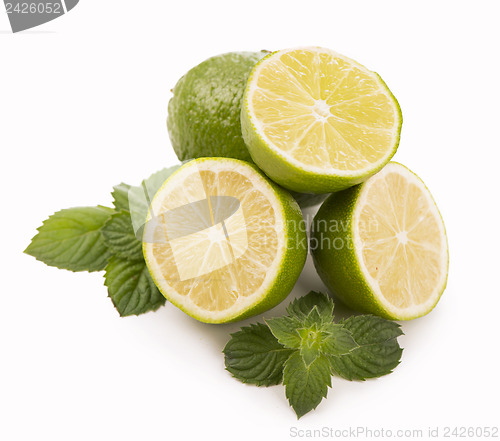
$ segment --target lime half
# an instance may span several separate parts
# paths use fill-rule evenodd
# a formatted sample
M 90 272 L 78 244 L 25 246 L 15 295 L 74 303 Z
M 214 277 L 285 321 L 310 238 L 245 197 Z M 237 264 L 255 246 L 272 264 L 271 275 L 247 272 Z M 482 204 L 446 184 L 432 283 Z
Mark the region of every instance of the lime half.
M 219 323 L 239 320 L 265 311 L 281 302 L 291 291 L 302 270 L 307 254 L 307 240 L 301 212 L 297 204 L 290 194 L 272 182 L 253 164 L 229 158 L 201 158 L 187 163 L 167 179 L 152 201 L 143 237 L 144 256 L 150 272 L 159 289 L 168 300 L 192 317 L 204 322 Z
M 331 50 L 317 47 L 278 50 L 259 61 L 251 72 L 244 95 L 241 117 L 243 137 L 254 161 L 271 178 L 284 187 L 298 192 L 313 193 L 327 193 L 340 190 L 362 182 L 380 170 L 394 154 L 399 142 L 402 117 L 398 103 L 380 76 L 352 60 Z
M 311 244 L 315 265 L 319 275 L 332 292 L 352 308 L 364 312 L 373 313 L 395 320 L 408 320 L 425 315 L 434 308 L 446 286 L 448 267 L 448 248 L 444 224 L 438 209 L 430 193 L 422 181 L 412 172 L 400 164 L 391 162 L 380 172 L 362 184 L 332 195 L 322 205 L 313 222 Z

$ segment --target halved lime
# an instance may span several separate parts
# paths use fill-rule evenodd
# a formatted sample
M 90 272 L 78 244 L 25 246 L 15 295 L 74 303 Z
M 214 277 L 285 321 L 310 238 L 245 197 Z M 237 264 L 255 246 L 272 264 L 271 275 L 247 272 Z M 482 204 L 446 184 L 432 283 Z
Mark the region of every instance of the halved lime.
M 391 319 L 408 320 L 425 315 L 434 308 L 446 286 L 448 267 L 448 248 L 444 224 L 438 209 L 430 193 L 422 181 L 413 173 L 401 164 L 391 162 L 383 170 L 360 185 L 332 195 L 323 204 L 315 217 L 312 227 L 311 248 L 318 273 L 329 289 L 348 305 L 359 311 L 377 314 Z
M 289 294 L 302 270 L 307 255 L 307 241 L 301 211 L 290 194 L 272 182 L 254 165 L 238 160 L 226 158 L 203 158 L 188 162 L 167 179 L 152 201 L 143 237 L 143 247 L 146 263 L 157 286 L 168 300 L 191 316 L 203 322 L 220 323 L 239 320 L 262 312 L 278 304 Z
M 241 116 L 243 137 L 254 161 L 271 178 L 284 187 L 298 192 L 315 193 L 327 193 L 344 189 L 364 181 L 382 168 L 394 154 L 398 146 L 402 121 L 402 116 L 398 103 L 380 76 L 352 60 L 331 50 L 317 47 L 279 50 L 261 59 L 253 69 L 248 81 L 244 96 Z

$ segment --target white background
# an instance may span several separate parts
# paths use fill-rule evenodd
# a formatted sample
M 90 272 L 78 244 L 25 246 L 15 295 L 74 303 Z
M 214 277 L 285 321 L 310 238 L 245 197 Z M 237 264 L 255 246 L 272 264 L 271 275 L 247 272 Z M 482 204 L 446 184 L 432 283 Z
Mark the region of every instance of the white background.
M 499 121 L 500 83 L 498 2 L 306 1 L 166 1 L 84 0 L 64 17 L 22 34 L 11 35 L 6 13 L 0 6 L 0 123 L 2 214 L 0 333 L 0 440 L 174 440 L 189 439 L 288 440 L 293 429 L 368 427 L 372 429 L 424 429 L 449 426 L 498 426 L 499 266 Z M 222 349 L 233 331 L 262 317 L 231 325 L 214 326 L 196 322 L 171 305 L 140 317 L 120 318 L 108 298 L 101 274 L 72 273 L 49 267 L 22 253 L 42 220 L 63 207 L 111 203 L 110 188 L 121 181 L 135 184 L 156 170 L 177 162 L 170 145 L 165 123 L 171 88 L 185 71 L 212 55 L 229 51 L 286 48 L 301 45 L 323 45 L 351 57 L 381 74 L 399 101 L 404 117 L 400 147 L 394 159 L 408 166 L 423 179 L 435 197 L 447 226 L 450 249 L 449 285 L 436 309 L 428 316 L 403 324 L 403 360 L 392 375 L 358 384 L 335 378 L 327 400 L 299 422 L 286 402 L 282 386 L 259 388 L 241 384 L 225 372 Z M 322 286 L 308 260 L 305 272 L 288 300 L 265 316 L 280 314 L 290 299 Z

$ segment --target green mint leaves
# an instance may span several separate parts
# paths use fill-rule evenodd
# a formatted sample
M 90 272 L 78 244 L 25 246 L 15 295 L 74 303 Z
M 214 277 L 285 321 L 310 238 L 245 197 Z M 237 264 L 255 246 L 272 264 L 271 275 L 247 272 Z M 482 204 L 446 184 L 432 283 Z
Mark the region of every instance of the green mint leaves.
M 105 280 L 105 284 L 108 288 L 109 296 L 121 316 L 138 315 L 150 311 L 155 311 L 161 306 L 165 304 L 165 299 L 159 291 L 151 277 L 144 261 L 133 261 L 115 256 L 113 256 L 106 267 Z
M 50 216 L 38 229 L 38 233 L 24 252 L 49 265 L 72 271 L 98 271 L 103 270 L 111 254 L 101 233 L 101 229 L 113 213 L 112 209 L 106 207 L 99 206 L 95 207 L 80 207 L 61 210 Z
M 320 343 L 320 348 L 321 352 L 327 355 L 338 356 L 343 356 L 352 352 L 358 348 L 358 344 L 349 330 L 340 324 L 335 324 L 331 323 L 324 327 L 323 337 Z
M 50 266 L 73 271 L 98 271 L 105 270 L 105 284 L 108 288 L 109 296 L 121 316 L 136 315 L 155 310 L 165 303 L 165 299 L 161 294 L 151 278 L 146 266 L 142 251 L 142 232 L 151 200 L 162 184 L 179 166 L 162 169 L 142 182 L 140 186 L 131 186 L 123 183 L 114 187 L 112 193 L 114 209 L 101 206 L 93 207 L 80 207 L 61 210 L 48 218 L 41 226 L 25 252 Z
M 363 380 L 388 374 L 398 365 L 402 352 L 396 338 L 403 333 L 398 324 L 381 318 L 369 315 L 355 316 L 339 323 L 333 323 L 334 302 L 324 294 L 311 291 L 309 294 L 292 302 L 287 308 L 288 316 L 266 320 L 267 327 L 260 323 L 243 328 L 232 336 L 224 349 L 226 369 L 236 378 L 245 383 L 267 386 L 283 383 L 286 397 L 299 418 L 316 407 L 327 394 L 333 374 L 349 380 Z
M 402 354 L 402 350 L 397 341 L 397 337 L 403 334 L 398 324 L 376 316 L 365 315 L 351 317 L 341 323 L 346 330 L 350 331 L 359 346 L 347 354 L 341 357 L 330 357 L 332 368 L 337 375 L 349 380 L 358 380 L 362 381 L 369 378 L 375 378 L 390 373 L 399 363 Z
M 293 349 L 297 349 L 301 347 L 301 335 L 299 334 L 299 330 L 301 323 L 300 321 L 293 317 L 282 317 L 278 318 L 267 320 L 266 323 L 274 336 L 277 339 L 279 343 L 288 348 Z
M 258 386 L 267 386 L 281 384 L 283 375 L 283 368 L 286 361 L 294 351 L 283 347 L 275 338 L 267 326 L 261 323 L 257 323 L 243 328 L 239 331 L 233 334 L 231 339 L 224 348 L 226 368 L 234 377 L 245 383 L 254 384 Z
M 334 303 L 329 297 L 319 292 L 312 291 L 306 295 L 291 302 L 287 308 L 288 315 L 300 319 L 305 319 L 315 307 L 320 315 L 325 321 L 330 322 L 334 311 Z
M 142 237 L 142 233 L 151 201 L 154 196 L 161 186 L 170 175 L 178 169 L 180 165 L 162 169 L 143 181 L 139 186 L 131 186 L 122 183 L 114 187 L 112 193 L 114 206 L 117 211 L 124 210 L 130 213 L 133 227 L 138 237 Z
M 112 195 L 113 199 L 113 205 L 117 211 L 124 210 L 129 210 L 128 193 L 131 187 L 130 185 L 123 183 L 113 187 Z
M 328 387 L 331 387 L 331 370 L 327 356 L 322 355 L 316 358 L 313 363 L 307 365 L 304 360 L 298 352 L 294 352 L 285 363 L 283 374 L 283 381 L 286 397 L 299 418 L 317 407 L 321 400 L 327 396 Z
M 112 214 L 102 229 L 102 235 L 107 246 L 113 255 L 125 259 L 133 261 L 139 261 L 143 260 L 142 243 L 136 236 L 133 227 L 130 214 L 128 211 L 122 210 L 119 212 Z

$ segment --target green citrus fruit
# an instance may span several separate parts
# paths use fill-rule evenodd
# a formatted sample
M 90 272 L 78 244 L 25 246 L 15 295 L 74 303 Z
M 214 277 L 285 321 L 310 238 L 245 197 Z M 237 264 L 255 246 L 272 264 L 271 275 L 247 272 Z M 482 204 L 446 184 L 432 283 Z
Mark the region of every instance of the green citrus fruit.
M 273 180 L 287 189 L 307 193 L 328 193 L 338 191 L 362 182 L 380 170 L 394 154 L 399 142 L 402 117 L 398 103 L 386 85 L 378 75 L 352 60 L 328 49 L 311 47 L 277 51 L 266 56 L 255 65 L 250 75 L 244 95 L 241 118 L 243 136 L 254 162 Z
M 362 184 L 331 195 L 323 204 L 314 219 L 311 229 L 311 248 L 316 269 L 322 280 L 332 292 L 349 306 L 356 310 L 398 320 L 409 320 L 425 315 L 434 308 L 446 286 L 448 267 L 448 248 L 444 224 L 438 209 L 430 193 L 422 181 L 412 172 L 400 164 L 391 162 L 381 171 Z
M 146 262 L 153 279 L 160 290 L 168 300 L 192 317 L 206 323 L 223 323 L 239 320 L 266 311 L 281 302 L 291 291 L 302 270 L 307 254 L 307 240 L 301 212 L 296 202 L 289 193 L 271 181 L 253 164 L 231 158 L 201 158 L 185 164 L 168 178 L 153 199 L 144 232 L 143 247 Z
M 245 160 L 251 160 L 249 153 L 242 137 L 240 120 L 241 100 L 248 76 L 256 62 L 268 52 L 233 52 L 212 57 L 193 68 L 178 81 L 173 90 L 173 96 L 169 102 L 167 125 L 172 145 L 178 157 L 182 161 L 188 159 L 203 157 L 229 157 Z

